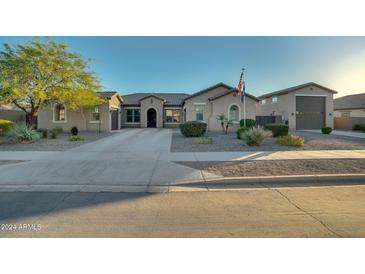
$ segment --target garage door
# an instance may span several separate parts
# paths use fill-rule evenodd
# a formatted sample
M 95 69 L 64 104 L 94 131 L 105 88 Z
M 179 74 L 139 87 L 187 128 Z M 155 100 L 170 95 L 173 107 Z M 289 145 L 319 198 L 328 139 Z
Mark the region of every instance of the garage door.
M 296 96 L 296 129 L 319 129 L 325 125 L 325 97 L 307 96 Z

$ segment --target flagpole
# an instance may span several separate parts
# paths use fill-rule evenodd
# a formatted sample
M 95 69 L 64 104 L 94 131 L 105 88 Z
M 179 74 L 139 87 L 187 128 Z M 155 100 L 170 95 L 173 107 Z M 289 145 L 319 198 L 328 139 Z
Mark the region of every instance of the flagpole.
M 246 129 L 246 93 L 244 90 L 243 98 L 244 102 L 243 101 L 244 105 L 244 126 Z M 242 68 L 242 72 L 244 75 L 244 70 L 246 69 Z M 243 74 L 243 78 L 244 84 L 245 86 L 244 76 Z

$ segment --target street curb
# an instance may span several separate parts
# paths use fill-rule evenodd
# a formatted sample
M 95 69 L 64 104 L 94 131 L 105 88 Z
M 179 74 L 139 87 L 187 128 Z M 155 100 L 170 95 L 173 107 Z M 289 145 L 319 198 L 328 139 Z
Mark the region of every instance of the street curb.
M 318 183 L 319 187 L 322 183 L 350 182 L 349 183 L 363 182 L 365 185 L 365 174 L 322 174 L 320 175 L 296 175 L 274 176 L 264 176 L 242 177 L 234 177 L 214 178 L 206 180 L 207 186 L 215 186 L 222 185 L 229 186 L 229 185 L 233 186 L 253 184 L 262 184 L 260 185 L 270 184 L 307 183 Z

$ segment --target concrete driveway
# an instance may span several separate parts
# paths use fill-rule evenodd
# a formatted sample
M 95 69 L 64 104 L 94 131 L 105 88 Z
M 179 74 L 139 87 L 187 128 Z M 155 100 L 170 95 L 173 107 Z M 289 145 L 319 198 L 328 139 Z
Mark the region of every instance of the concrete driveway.
M 170 184 L 192 181 L 197 182 L 204 180 L 200 171 L 170 162 L 167 156 L 170 151 L 172 129 L 123 129 L 113 135 L 64 152 L 34 152 L 28 153 L 31 161 L 17 164 L 0 166 L 0 184 L 3 189 L 7 187 L 11 189 L 24 190 L 32 189 L 34 191 L 38 190 L 83 191 L 145 191 L 158 192 L 166 190 Z M 7 155 L 26 154 L 23 152 L 11 152 Z

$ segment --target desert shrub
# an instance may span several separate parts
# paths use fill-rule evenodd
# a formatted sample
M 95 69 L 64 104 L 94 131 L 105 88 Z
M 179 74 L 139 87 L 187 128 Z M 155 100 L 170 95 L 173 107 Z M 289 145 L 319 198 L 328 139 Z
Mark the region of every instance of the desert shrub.
M 278 123 L 269 123 L 264 126 L 265 130 L 271 130 L 273 135 L 273 137 L 284 136 L 288 135 L 289 127 L 289 126 L 284 124 Z
M 195 137 L 197 138 L 193 138 L 192 141 L 193 144 L 211 144 L 212 142 L 212 138 L 210 137 Z
M 304 138 L 300 136 L 294 135 L 288 135 L 286 136 L 279 136 L 276 141 L 276 144 L 284 146 L 286 146 L 300 147 L 304 146 Z
M 75 125 L 74 127 L 72 127 L 70 131 L 71 133 L 71 135 L 76 136 L 78 135 L 78 129 Z
M 83 141 L 86 139 L 82 136 L 78 135 L 71 135 L 68 140 L 71 141 Z
M 52 129 L 52 132 L 55 132 L 57 135 L 63 133 L 63 128 L 59 127 L 56 127 Z
M 36 130 L 39 134 L 40 132 L 41 138 L 47 138 L 48 136 L 48 130 L 46 129 L 39 128 Z
M 199 137 L 205 134 L 207 128 L 207 124 L 203 122 L 197 121 L 191 121 L 187 122 L 181 123 L 179 127 L 182 134 L 186 137 Z
M 365 132 L 365 124 L 355 124 L 353 128 L 353 130 L 360 131 L 361 131 Z
M 321 130 L 323 134 L 330 134 L 332 132 L 332 128 L 330 127 L 322 127 Z
M 52 129 L 49 133 L 51 139 L 56 139 L 57 137 L 57 132 L 53 130 Z
M 10 130 L 14 123 L 12 121 L 8 120 L 6 120 L 0 119 L 0 136 L 5 135 L 6 135 L 6 133 Z
M 264 140 L 264 139 L 268 138 L 272 136 L 272 134 L 270 131 L 264 130 L 260 128 L 253 128 L 242 132 L 240 136 L 240 139 L 244 140 L 248 146 L 260 146 Z
M 251 128 L 256 126 L 256 121 L 252 119 L 241 119 L 240 122 L 240 127 L 244 127 L 245 122 L 246 120 L 246 126 L 247 128 Z
M 246 127 L 241 127 L 237 129 L 236 132 L 237 139 L 240 139 L 241 133 L 245 131 L 251 129 L 247 127 L 245 128 Z
M 34 130 L 32 126 L 30 126 L 25 123 L 18 123 L 20 124 L 15 124 L 9 131 L 7 135 L 10 140 L 14 142 L 33 142 L 39 140 L 41 136 L 38 132 Z

